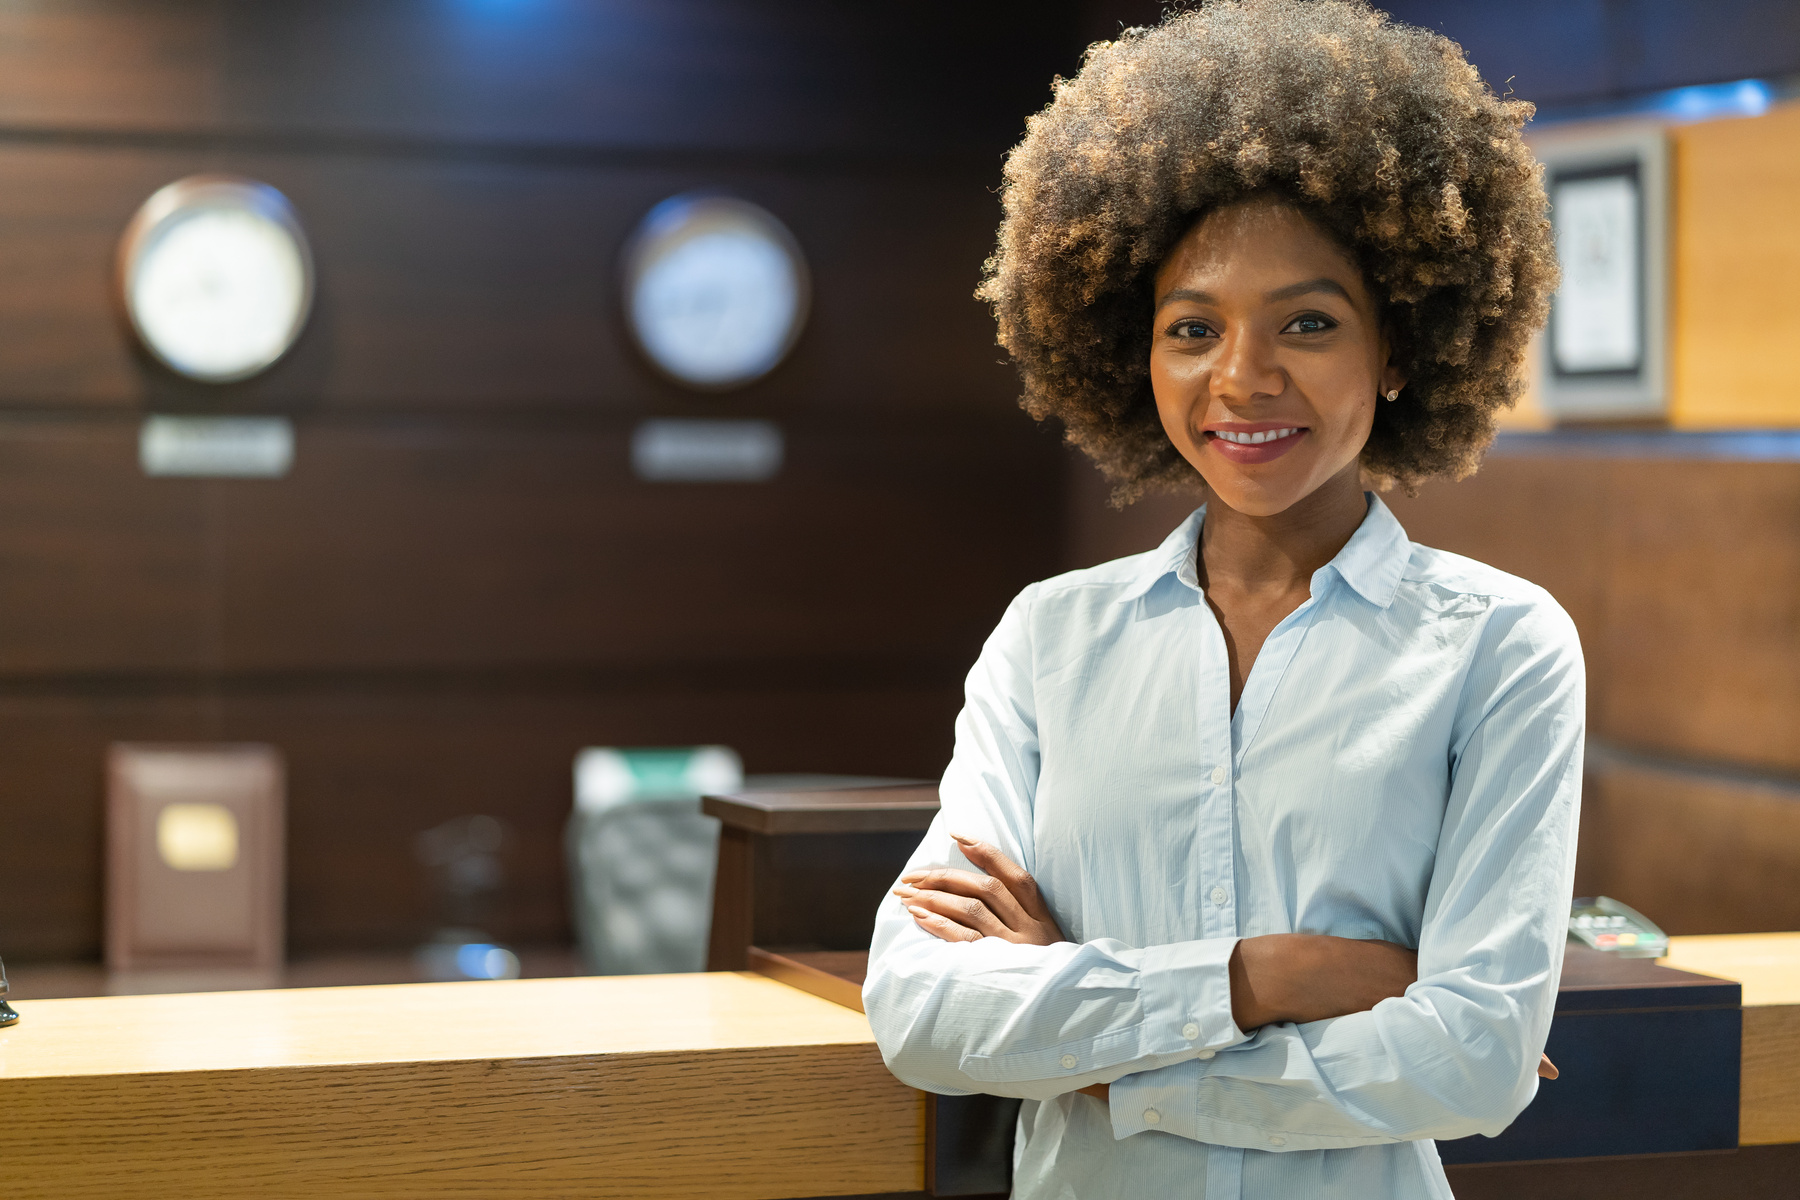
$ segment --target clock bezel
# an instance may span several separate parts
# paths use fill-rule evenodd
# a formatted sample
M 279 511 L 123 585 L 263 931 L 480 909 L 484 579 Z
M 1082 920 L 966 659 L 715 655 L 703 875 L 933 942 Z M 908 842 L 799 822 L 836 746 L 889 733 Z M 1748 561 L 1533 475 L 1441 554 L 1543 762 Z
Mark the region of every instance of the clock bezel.
M 692 392 L 719 394 L 740 390 L 769 377 L 787 361 L 810 320 L 812 282 L 808 262 L 798 241 L 782 220 L 761 205 L 725 192 L 702 190 L 679 193 L 660 201 L 647 212 L 627 239 L 621 254 L 621 298 L 623 323 L 641 358 L 662 378 Z M 749 227 L 775 245 L 785 256 L 795 281 L 795 307 L 780 346 L 767 367 L 755 373 L 715 382 L 690 379 L 669 368 L 658 358 L 640 330 L 635 313 L 635 295 L 650 261 L 660 248 L 689 236 L 694 224 L 725 218 Z
M 314 259 L 308 239 L 291 203 L 276 187 L 259 181 L 227 174 L 196 174 L 173 181 L 154 192 L 135 212 L 120 239 L 115 268 L 115 297 L 138 344 L 159 364 L 184 379 L 207 384 L 233 384 L 264 373 L 283 359 L 296 346 L 310 318 L 315 296 Z M 291 239 L 301 266 L 301 294 L 293 317 L 275 353 L 231 372 L 199 372 L 172 361 L 154 342 L 142 324 L 132 298 L 132 287 L 145 254 L 160 231 L 173 221 L 201 208 L 250 212 L 275 224 Z

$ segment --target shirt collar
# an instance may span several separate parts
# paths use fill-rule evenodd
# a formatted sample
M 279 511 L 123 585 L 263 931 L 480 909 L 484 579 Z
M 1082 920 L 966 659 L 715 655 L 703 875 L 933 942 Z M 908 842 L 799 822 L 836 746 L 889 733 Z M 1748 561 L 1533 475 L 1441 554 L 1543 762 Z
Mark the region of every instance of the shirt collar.
M 1399 522 L 1376 494 L 1366 493 L 1369 503 L 1367 516 L 1346 544 L 1320 572 L 1333 571 L 1365 600 L 1385 610 L 1392 602 L 1411 555 L 1411 543 Z M 1173 573 L 1178 581 L 1198 591 L 1196 550 L 1206 511 L 1203 505 L 1178 526 L 1157 549 L 1149 553 L 1127 592 L 1126 599 L 1144 595 L 1159 581 Z M 1322 581 L 1316 573 L 1314 592 Z

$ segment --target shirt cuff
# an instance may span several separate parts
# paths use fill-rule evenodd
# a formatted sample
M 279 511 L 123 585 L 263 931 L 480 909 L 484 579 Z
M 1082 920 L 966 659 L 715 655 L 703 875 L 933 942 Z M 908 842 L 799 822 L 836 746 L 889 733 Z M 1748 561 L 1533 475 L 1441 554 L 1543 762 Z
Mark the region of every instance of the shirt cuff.
M 1234 937 L 1206 939 L 1144 948 L 1139 965 L 1139 986 L 1143 1017 L 1141 1053 L 1146 1056 L 1194 1052 L 1210 1058 L 1212 1052 L 1249 1040 L 1233 1021 L 1229 972 L 1229 961 L 1239 939 Z
M 1114 1136 L 1118 1141 L 1153 1129 L 1197 1141 L 1199 1084 L 1209 1064 L 1205 1061 L 1193 1059 L 1166 1067 L 1127 1076 L 1110 1084 L 1108 1103 Z

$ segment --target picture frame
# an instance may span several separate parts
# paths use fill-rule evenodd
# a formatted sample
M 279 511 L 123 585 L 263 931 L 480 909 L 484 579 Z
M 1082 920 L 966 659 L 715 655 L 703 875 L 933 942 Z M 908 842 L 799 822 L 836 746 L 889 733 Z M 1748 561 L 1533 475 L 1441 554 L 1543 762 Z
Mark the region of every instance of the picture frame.
M 1559 421 L 1657 420 L 1667 416 L 1669 367 L 1670 156 L 1666 130 L 1658 123 L 1633 122 L 1551 129 L 1532 135 L 1532 147 L 1544 168 L 1553 229 L 1563 273 L 1546 328 L 1537 341 L 1539 393 L 1545 413 Z

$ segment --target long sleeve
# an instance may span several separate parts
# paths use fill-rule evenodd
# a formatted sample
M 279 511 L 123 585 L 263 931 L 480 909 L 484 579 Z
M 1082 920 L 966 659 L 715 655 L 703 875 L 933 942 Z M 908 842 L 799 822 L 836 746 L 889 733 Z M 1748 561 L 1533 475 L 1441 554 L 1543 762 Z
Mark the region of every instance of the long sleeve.
M 1208 1059 L 1193 1058 L 1116 1082 L 1110 1094 L 1114 1133 L 1122 1138 L 1152 1127 L 1209 1143 L 1272 1150 L 1324 1149 L 1424 1138 L 1500 1133 L 1536 1094 L 1535 1067 L 1547 1037 L 1559 979 L 1572 877 L 1581 774 L 1585 698 L 1584 675 L 1574 627 L 1553 603 L 1495 612 L 1463 685 L 1459 743 L 1452 747 L 1451 782 L 1421 927 L 1418 980 L 1403 996 L 1382 1001 L 1373 1010 L 1309 1024 L 1265 1027 L 1248 1041 Z
M 1043 1099 L 1136 1072 L 1149 1071 L 1245 1040 L 1231 1020 L 1227 964 L 1236 938 L 1220 938 L 1141 948 L 1106 939 L 1044 947 L 1017 945 L 993 938 L 949 944 L 921 931 L 898 901 L 888 899 L 879 909 L 864 996 L 866 1010 L 887 1065 L 910 1085 L 946 1094 L 983 1093 Z M 951 831 L 985 839 L 1034 872 L 1033 805 L 1040 764 L 1030 625 L 1032 588 L 1011 605 L 968 677 L 965 706 L 957 721 L 955 751 L 941 787 L 942 808 L 907 869 L 935 865 L 970 866 L 949 835 Z M 1053 912 L 1058 898 L 1044 889 Z

